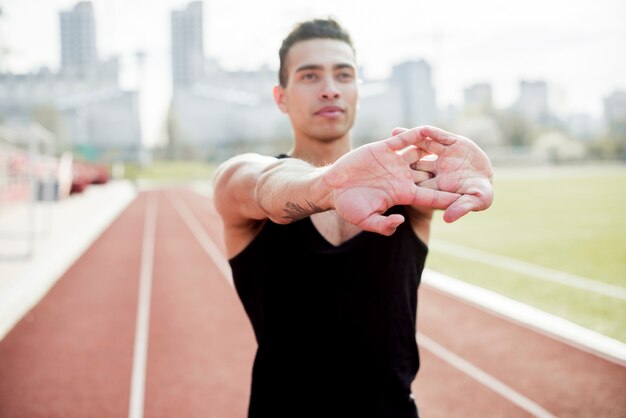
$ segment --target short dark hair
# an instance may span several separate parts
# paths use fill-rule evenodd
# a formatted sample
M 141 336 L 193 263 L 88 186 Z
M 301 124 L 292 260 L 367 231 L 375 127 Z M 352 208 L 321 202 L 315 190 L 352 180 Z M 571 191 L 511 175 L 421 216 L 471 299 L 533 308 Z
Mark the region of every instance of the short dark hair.
M 293 45 L 299 42 L 314 39 L 332 39 L 342 41 L 348 44 L 354 52 L 354 48 L 349 33 L 334 19 L 330 17 L 326 19 L 315 19 L 299 23 L 294 28 L 283 41 L 279 53 L 280 64 L 279 73 L 279 84 L 284 87 L 287 85 L 288 78 L 285 63 L 287 55 Z

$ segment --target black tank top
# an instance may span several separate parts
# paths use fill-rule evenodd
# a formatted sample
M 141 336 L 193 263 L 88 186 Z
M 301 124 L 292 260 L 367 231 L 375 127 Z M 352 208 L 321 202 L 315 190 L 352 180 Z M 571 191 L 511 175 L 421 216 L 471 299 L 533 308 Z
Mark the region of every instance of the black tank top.
M 363 231 L 339 246 L 332 245 L 320 234 L 308 217 L 284 226 L 267 220 L 259 234 L 242 252 L 230 260 L 236 289 L 252 324 L 258 344 L 253 370 L 249 417 L 417 417 L 417 412 L 411 394 L 410 386 L 419 368 L 419 356 L 415 338 L 416 326 L 417 291 L 428 248 L 416 237 L 403 207 L 394 207 L 388 213 L 402 213 L 406 220 L 391 237 Z

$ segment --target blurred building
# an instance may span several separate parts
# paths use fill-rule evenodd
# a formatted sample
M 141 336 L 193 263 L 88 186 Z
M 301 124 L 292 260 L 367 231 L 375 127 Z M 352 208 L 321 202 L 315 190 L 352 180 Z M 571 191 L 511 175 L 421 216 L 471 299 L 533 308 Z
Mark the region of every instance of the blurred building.
M 589 141 L 593 139 L 597 136 L 601 129 L 599 120 L 591 115 L 584 113 L 569 114 L 565 120 L 565 131 L 574 138 L 584 141 Z
M 464 89 L 464 99 L 463 112 L 454 119 L 450 125 L 454 131 L 462 133 L 463 135 L 473 139 L 476 143 L 485 149 L 491 151 L 495 148 L 500 148 L 504 142 L 504 135 L 494 114 L 493 110 L 492 88 L 490 84 L 484 83 L 479 83 L 470 86 Z
M 401 122 L 403 126 L 412 127 L 427 124 L 434 124 L 436 121 L 437 111 L 435 90 L 432 82 L 431 69 L 430 65 L 424 60 L 418 60 L 403 62 L 393 67 L 391 79 L 391 85 L 395 92 L 398 96 L 402 107 L 402 120 Z
M 114 85 L 104 83 L 94 84 L 82 79 L 44 69 L 38 72 L 26 74 L 0 74 L 0 112 L 7 126 L 20 126 L 27 125 L 32 121 L 38 122 L 55 133 L 60 140 L 68 145 L 91 146 L 100 149 L 111 147 L 136 147 L 140 135 L 136 93 L 123 91 Z
M 478 83 L 480 84 L 475 84 L 464 89 L 464 104 L 465 112 L 471 114 L 485 114 L 490 112 L 493 110 L 492 89 L 491 85 L 486 83 Z
M 87 80 L 94 84 L 112 84 L 117 85 L 119 72 L 119 60 L 115 57 L 105 60 L 100 59 L 97 46 L 96 25 L 92 3 L 87 1 L 81 1 L 70 10 L 60 12 L 61 67 L 59 72 L 67 79 Z
M 72 10 L 60 12 L 61 56 L 61 70 L 69 73 L 81 78 L 87 78 L 95 76 L 95 72 L 98 65 L 98 54 L 96 42 L 96 33 L 95 22 L 92 4 L 86 1 L 82 1 L 75 5 Z
M 540 123 L 548 121 L 550 115 L 548 101 L 548 87 L 546 81 L 528 81 L 522 80 L 520 83 L 520 94 L 517 102 L 515 106 L 515 110 L 526 119 L 533 122 Z
M 198 156 L 214 159 L 222 158 L 221 152 L 226 148 L 242 147 L 259 152 L 263 150 L 271 149 L 271 143 L 291 138 L 287 117 L 281 113 L 274 102 L 272 90 L 276 82 L 276 72 L 267 68 L 254 71 L 227 71 L 215 66 L 202 82 L 197 82 L 190 88 L 174 90 L 170 109 L 169 134 L 170 147 L 191 150 Z
M 624 121 L 626 118 L 626 91 L 617 90 L 615 91 L 604 99 L 604 113 L 606 120 L 610 122 L 619 121 Z
M 171 62 L 173 91 L 168 119 L 168 147 L 172 153 L 220 160 L 225 149 L 264 151 L 269 152 L 286 151 L 292 140 L 292 133 L 288 117 L 280 112 L 273 99 L 272 89 L 277 83 L 277 71 L 266 67 L 252 71 L 228 71 L 220 67 L 218 63 L 204 56 L 203 37 L 203 10 L 201 1 L 195 1 L 171 13 L 171 29 L 172 49 Z M 389 80 L 365 82 L 361 85 L 361 99 L 353 136 L 357 144 L 390 136 L 393 127 L 435 123 L 437 113 L 435 91 L 431 77 L 431 67 L 423 60 L 403 62 L 395 67 Z
M 365 143 L 390 137 L 391 131 L 394 127 L 399 127 L 410 126 L 405 124 L 405 117 L 401 100 L 400 90 L 394 87 L 390 80 L 364 80 L 359 87 L 359 104 L 355 124 L 352 133 L 353 141 L 357 146 Z
M 203 77 L 203 70 L 205 63 L 203 33 L 203 6 L 201 1 L 195 1 L 188 4 L 186 8 L 181 10 L 172 11 L 171 15 L 172 75 L 174 89 L 187 88 L 191 87 L 196 83 L 202 81 Z
M 626 122 L 626 91 L 620 90 L 616 90 L 608 96 L 604 98 L 604 117 L 609 125 L 617 123 L 622 123 Z
M 621 154 L 621 158 L 626 162 L 626 91 L 618 90 L 612 93 L 604 99 L 604 115 L 607 138 L 615 145 L 617 145 L 616 153 Z
M 292 133 L 288 117 L 280 112 L 273 99 L 272 90 L 277 83 L 277 71 L 266 67 L 252 71 L 226 71 L 214 62 L 207 60 L 204 67 L 206 71 L 203 78 L 186 87 L 174 87 L 168 124 L 170 148 L 184 149 L 207 158 L 220 158 L 223 148 L 235 148 L 239 151 L 251 150 L 262 152 L 286 151 L 292 139 Z M 423 124 L 434 124 L 437 112 L 434 90 L 430 76 L 430 67 L 423 61 L 412 61 L 398 65 L 391 78 L 384 80 L 365 80 L 360 86 L 360 101 L 353 136 L 356 145 L 389 137 L 393 128 L 397 126 L 413 127 Z
M 436 92 L 432 82 L 430 65 L 425 60 L 414 60 L 400 63 L 393 67 L 391 78 L 384 80 L 363 80 L 360 86 L 360 98 L 356 121 L 353 131 L 353 137 L 356 145 L 389 137 L 394 127 L 413 127 L 426 124 L 435 124 L 437 120 Z
M 5 125 L 14 127 L 25 126 L 32 122 L 37 122 L 54 133 L 60 142 L 58 148 L 89 149 L 89 156 L 104 156 L 111 155 L 115 158 L 135 159 L 141 147 L 141 137 L 137 93 L 132 91 L 123 91 L 118 84 L 119 65 L 117 59 L 101 60 L 98 55 L 95 22 L 92 3 L 84 1 L 75 5 L 71 10 L 60 12 L 61 46 L 61 67 L 58 73 L 45 68 L 26 74 L 0 74 L 0 115 Z
M 255 150 L 267 149 L 268 144 L 290 137 L 287 119 L 277 108 L 273 100 L 272 89 L 277 79 L 276 72 L 265 67 L 255 71 L 225 71 L 213 60 L 205 57 L 203 38 L 203 9 L 201 1 L 193 1 L 180 10 L 174 10 L 171 14 L 171 28 L 172 50 L 171 61 L 173 90 L 168 120 L 168 149 L 180 156 L 192 155 L 196 157 L 216 159 L 223 158 L 224 148 L 250 147 Z

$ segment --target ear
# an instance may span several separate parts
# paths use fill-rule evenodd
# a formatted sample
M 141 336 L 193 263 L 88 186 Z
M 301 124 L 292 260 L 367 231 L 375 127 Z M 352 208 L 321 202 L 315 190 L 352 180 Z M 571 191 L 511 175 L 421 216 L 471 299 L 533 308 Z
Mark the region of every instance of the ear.
M 287 106 L 286 102 L 285 91 L 283 87 L 279 85 L 276 85 L 273 90 L 274 100 L 278 107 L 283 113 L 287 113 Z

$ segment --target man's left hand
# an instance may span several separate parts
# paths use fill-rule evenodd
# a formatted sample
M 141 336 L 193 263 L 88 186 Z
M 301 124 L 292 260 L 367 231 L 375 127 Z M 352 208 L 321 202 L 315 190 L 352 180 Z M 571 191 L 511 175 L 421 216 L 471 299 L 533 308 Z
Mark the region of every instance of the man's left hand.
M 411 167 L 415 170 L 429 172 L 433 177 L 425 181 L 420 182 L 417 186 L 443 191 L 461 194 L 461 196 L 445 210 L 443 219 L 447 222 L 454 222 L 471 211 L 481 211 L 486 209 L 493 203 L 493 171 L 491 163 L 487 156 L 474 142 L 467 138 L 432 126 L 423 126 L 412 129 L 417 131 L 427 140 L 404 152 L 405 158 L 411 160 Z M 397 128 L 392 131 L 394 136 L 407 130 L 403 128 Z

